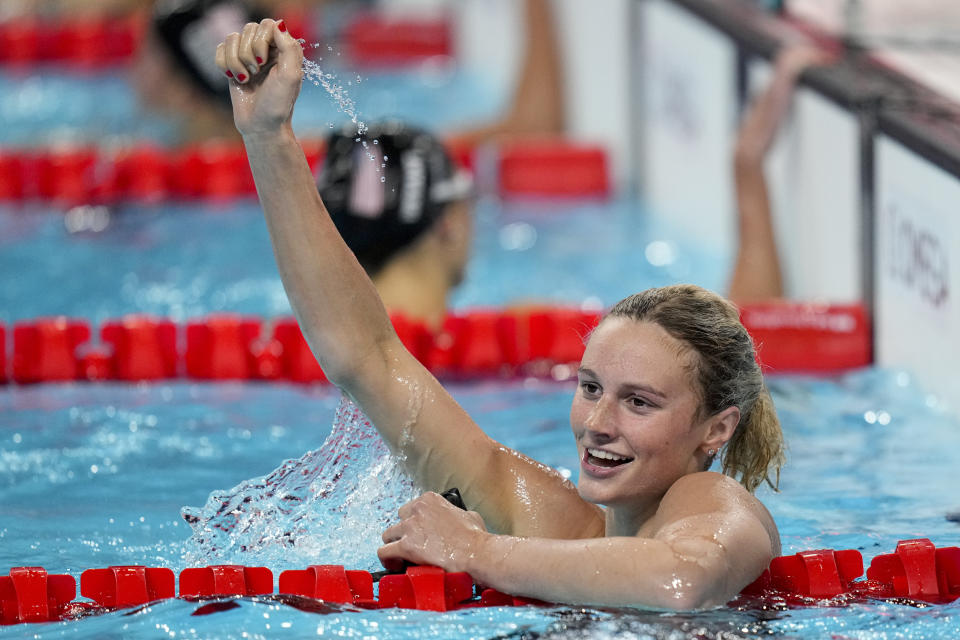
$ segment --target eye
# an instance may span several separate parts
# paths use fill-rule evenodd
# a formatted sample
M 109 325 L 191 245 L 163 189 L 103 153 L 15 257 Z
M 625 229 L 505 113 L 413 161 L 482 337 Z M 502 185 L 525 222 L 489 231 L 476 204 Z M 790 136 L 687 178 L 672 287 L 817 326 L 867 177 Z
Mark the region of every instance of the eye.
M 594 396 L 598 395 L 601 391 L 600 385 L 595 382 L 586 380 L 588 381 L 581 381 L 580 386 L 581 389 L 586 396 Z
M 632 396 L 627 400 L 633 408 L 647 408 L 653 406 L 643 398 L 636 396 Z

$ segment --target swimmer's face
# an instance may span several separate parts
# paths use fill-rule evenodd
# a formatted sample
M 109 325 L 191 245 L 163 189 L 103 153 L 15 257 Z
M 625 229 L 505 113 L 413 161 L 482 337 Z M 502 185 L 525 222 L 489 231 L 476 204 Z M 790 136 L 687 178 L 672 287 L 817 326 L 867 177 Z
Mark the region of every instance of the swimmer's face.
M 577 444 L 580 462 L 579 493 L 588 502 L 636 510 L 634 516 L 641 522 L 652 514 L 647 512 L 682 475 L 702 470 L 706 425 L 700 418 L 700 397 L 692 367 L 694 354 L 686 344 L 672 337 L 660 325 L 619 317 L 609 317 L 594 331 L 587 345 L 578 377 L 579 384 L 571 408 L 571 425 Z

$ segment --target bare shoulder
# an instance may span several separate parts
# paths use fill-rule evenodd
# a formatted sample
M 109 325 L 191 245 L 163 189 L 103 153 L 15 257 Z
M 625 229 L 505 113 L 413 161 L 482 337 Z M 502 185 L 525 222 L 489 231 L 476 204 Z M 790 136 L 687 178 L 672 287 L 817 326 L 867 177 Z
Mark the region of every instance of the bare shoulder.
M 742 547 L 748 542 L 768 548 L 770 557 L 781 554 L 779 533 L 772 517 L 764 505 L 733 478 L 716 472 L 699 472 L 684 476 L 673 485 L 664 496 L 656 514 L 648 524 L 650 528 L 646 533 L 652 537 L 670 537 L 683 530 L 699 530 L 704 534 L 708 528 L 715 528 L 715 536 L 722 544 L 724 539 L 740 543 L 735 546 Z
M 760 501 L 734 480 L 719 473 L 697 472 L 683 477 L 675 482 L 663 497 L 655 515 L 646 522 L 639 533 L 640 537 L 652 538 L 666 545 L 681 566 L 685 567 L 690 580 L 704 589 L 702 601 L 716 605 L 728 601 L 759 576 L 780 551 L 779 535 L 772 518 Z

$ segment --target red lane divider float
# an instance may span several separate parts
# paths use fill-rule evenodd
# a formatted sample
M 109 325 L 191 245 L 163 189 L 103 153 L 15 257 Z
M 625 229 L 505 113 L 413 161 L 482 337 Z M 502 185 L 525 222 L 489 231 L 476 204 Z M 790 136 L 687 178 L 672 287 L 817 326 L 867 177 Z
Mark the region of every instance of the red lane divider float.
M 279 575 L 278 593 L 298 595 L 322 600 L 329 603 L 350 604 L 366 608 L 377 608 L 378 604 L 374 596 L 373 579 L 369 572 L 345 570 L 342 565 L 313 565 L 304 570 L 286 570 Z
M 61 619 L 68 605 L 76 598 L 76 583 L 74 577 L 67 575 L 49 575 L 42 567 L 18 567 L 10 570 L 8 576 L 0 576 L 0 624 L 13 624 L 27 622 L 44 622 Z
M 918 539 L 898 542 L 895 553 L 876 556 L 867 572 L 868 579 L 891 586 L 891 592 L 885 595 L 932 601 L 952 601 L 960 597 L 960 548 L 956 547 L 936 548 L 929 539 Z
M 128 63 L 144 38 L 148 23 L 146 13 L 133 13 L 127 16 L 63 18 L 53 21 L 32 16 L 21 16 L 0 22 L 0 64 L 20 69 L 26 69 L 38 64 L 56 64 L 89 71 Z M 282 16 L 290 32 L 311 42 L 315 40 L 311 28 L 312 20 L 309 12 L 287 9 Z
M 775 558 L 761 577 L 744 589 L 732 604 L 742 605 L 757 598 L 784 602 L 792 606 L 827 604 L 831 607 L 868 598 L 896 598 L 941 605 L 960 599 L 960 547 L 936 548 L 929 539 L 899 541 L 895 553 L 875 556 L 867 572 L 867 580 L 861 580 L 864 561 L 857 550 L 814 550 Z M 373 576 L 367 571 L 346 571 L 342 565 L 314 565 L 302 570 L 288 570 L 280 573 L 277 593 L 299 596 L 365 608 L 405 608 L 432 611 L 449 611 L 463 608 L 489 606 L 549 605 L 542 601 L 514 596 L 478 586 L 466 572 L 451 573 L 435 567 L 411 566 L 404 573 L 382 576 L 375 595 Z M 81 574 L 81 595 L 93 602 L 76 601 L 76 582 L 71 575 L 49 575 L 41 567 L 20 567 L 11 569 L 8 576 L 0 576 L 0 624 L 62 620 L 97 607 L 108 609 L 130 607 L 175 597 L 175 577 L 172 569 L 135 566 L 117 566 L 104 569 L 88 569 Z M 228 565 L 183 569 L 179 576 L 179 597 L 207 598 L 267 595 L 274 593 L 273 573 L 268 568 Z
M 207 200 L 220 201 L 257 195 L 243 145 L 233 143 L 208 142 L 176 149 L 165 149 L 148 144 L 117 150 L 103 150 L 90 146 L 72 146 L 35 150 L 0 150 L 0 201 L 17 202 L 38 200 L 64 206 L 123 203 L 154 204 L 169 200 Z M 560 140 L 531 143 L 516 143 L 501 149 L 499 169 L 500 194 L 504 197 L 523 196 L 566 198 L 605 197 L 610 190 L 606 153 L 602 147 L 579 145 Z M 301 143 L 307 160 L 314 173 L 322 165 L 324 142 L 307 140 Z M 473 149 L 454 140 L 450 149 L 455 161 L 469 171 L 473 168 Z
M 379 68 L 403 66 L 437 56 L 449 57 L 453 55 L 452 27 L 447 19 L 386 16 L 372 13 L 357 15 L 347 26 L 343 34 L 347 52 L 352 62 L 358 66 Z
M 135 315 L 103 324 L 98 344 L 89 343 L 94 332 L 86 321 L 63 318 L 45 318 L 14 325 L 13 381 L 24 384 L 52 381 L 87 380 L 156 380 L 181 376 L 198 380 L 286 380 L 307 383 L 327 381 L 293 318 L 272 322 L 230 314 L 217 314 L 187 323 L 184 329 L 170 321 Z M 441 332 L 433 336 L 425 327 L 399 317 L 393 318 L 400 337 L 424 364 L 441 376 L 461 378 L 496 375 L 550 376 L 562 379 L 570 377 L 582 354 L 585 336 L 597 324 L 600 314 L 572 309 L 538 309 L 502 312 L 486 311 L 450 316 Z
M 76 380 L 156 380 L 180 377 L 199 380 L 284 380 L 302 383 L 323 383 L 327 380 L 293 318 L 266 321 L 232 314 L 217 314 L 188 322 L 183 328 L 169 320 L 134 315 L 103 323 L 96 344 L 90 341 L 95 333 L 86 321 L 63 318 L 44 318 L 15 324 L 13 331 L 12 375 L 6 376 L 4 340 L 0 340 L 0 383 L 8 378 L 20 384 Z M 464 379 L 521 376 L 567 379 L 572 377 L 583 352 L 585 339 L 601 318 L 601 313 L 570 308 L 535 308 L 511 310 L 481 310 L 448 316 L 442 330 L 434 335 L 423 326 L 396 315 L 393 320 L 398 336 L 413 354 L 439 377 Z M 743 321 L 758 343 L 760 361 L 773 372 L 837 372 L 870 364 L 870 333 L 865 311 L 860 305 L 824 306 L 784 303 L 742 308 Z
M 89 325 L 84 321 L 61 318 L 48 318 L 29 323 L 20 323 L 14 326 L 13 379 L 16 383 L 24 384 L 53 381 L 65 381 L 78 379 L 81 373 L 80 362 L 77 356 L 79 346 L 89 340 L 91 333 Z
M 133 15 L 128 17 L 105 19 L 80 18 L 53 22 L 27 16 L 0 22 L 0 63 L 19 68 L 26 68 L 41 63 L 67 64 L 76 68 L 94 70 L 128 61 L 141 41 L 146 24 L 142 16 Z
M 785 302 L 772 302 L 742 306 L 740 319 L 753 337 L 757 347 L 758 359 L 770 371 L 827 372 L 867 366 L 872 362 L 872 341 L 869 317 L 863 304 L 832 305 Z
M 171 199 L 178 200 L 203 199 L 221 200 L 256 195 L 243 147 L 237 144 L 219 143 L 205 143 L 174 150 L 165 150 L 149 145 L 116 151 L 100 150 L 88 146 L 23 151 L 7 150 L 0 153 L 0 199 L 10 201 L 47 201 L 64 206 L 87 204 L 113 204 L 121 202 L 152 204 Z
M 261 324 L 259 319 L 221 314 L 188 323 L 186 327 L 186 345 L 185 360 L 187 377 L 194 379 L 249 379 L 253 377 L 255 366 L 251 349 L 251 344 L 261 333 Z
M 500 149 L 498 173 L 500 194 L 506 197 L 516 196 L 529 197 L 565 197 L 592 198 L 609 196 L 611 187 L 606 149 L 600 146 L 580 144 L 561 139 L 519 142 L 507 145 Z
M 474 584 L 472 579 L 466 572 L 450 573 L 436 567 L 422 566 L 414 566 L 407 569 L 405 574 L 386 575 L 379 582 L 379 608 L 406 608 L 442 612 L 460 608 L 474 597 Z
M 2 324 L 0 324 L 0 384 L 5 384 L 7 380 L 6 343 L 6 327 Z
M 122 202 L 141 204 L 154 204 L 168 200 L 185 200 L 206 199 L 218 201 L 234 198 L 256 196 L 255 188 L 243 145 L 219 142 L 208 142 L 176 149 L 165 149 L 148 144 L 120 150 L 101 150 L 87 146 L 34 150 L 0 150 L 0 201 L 14 202 L 40 200 L 66 206 L 85 204 L 114 204 Z M 307 140 L 302 145 L 309 164 L 313 170 L 322 162 L 324 143 Z
M 768 569 L 757 580 L 742 591 L 741 596 L 758 597 L 779 597 L 792 604 L 808 604 L 814 601 L 841 599 L 885 598 L 901 598 L 932 603 L 948 603 L 960 598 L 960 547 L 946 547 L 937 549 L 929 539 L 899 541 L 895 552 L 874 557 L 863 581 L 863 560 L 858 550 L 815 550 L 775 558 Z
M 184 569 L 180 574 L 179 584 L 181 596 L 197 596 L 206 597 L 238 595 L 243 596 L 273 594 L 273 573 L 265 567 L 247 567 L 235 565 L 217 565 L 209 567 Z
M 91 600 L 99 606 L 107 608 L 120 608 L 137 606 L 157 600 L 173 598 L 175 594 L 175 574 L 170 568 L 149 568 L 141 566 L 116 566 L 103 569 L 88 569 L 81 573 L 81 595 Z

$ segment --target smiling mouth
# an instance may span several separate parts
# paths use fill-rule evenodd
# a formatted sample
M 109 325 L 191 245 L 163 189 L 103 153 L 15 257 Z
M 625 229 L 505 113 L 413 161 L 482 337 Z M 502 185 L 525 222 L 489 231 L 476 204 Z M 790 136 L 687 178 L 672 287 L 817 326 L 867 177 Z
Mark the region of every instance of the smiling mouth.
M 585 460 L 587 463 L 597 467 L 612 468 L 631 462 L 633 458 L 622 456 L 598 449 L 590 448 L 585 448 Z

